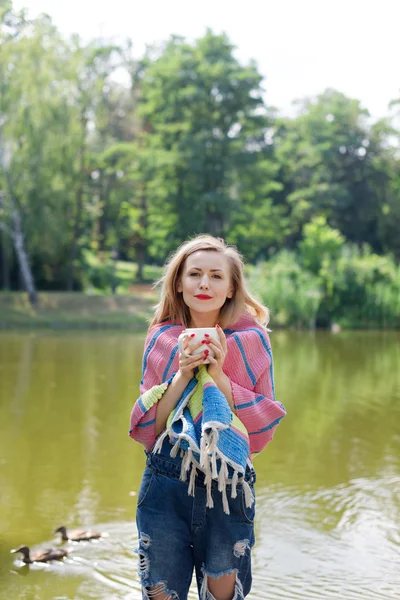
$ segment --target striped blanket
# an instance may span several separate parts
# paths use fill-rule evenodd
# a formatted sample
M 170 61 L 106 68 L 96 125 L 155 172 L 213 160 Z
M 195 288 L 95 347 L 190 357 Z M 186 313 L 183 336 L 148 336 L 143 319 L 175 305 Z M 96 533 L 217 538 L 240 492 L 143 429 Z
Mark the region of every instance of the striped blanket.
M 171 323 L 164 323 L 151 329 L 146 340 L 141 387 L 142 394 L 132 409 L 130 435 L 145 445 L 148 451 L 159 452 L 167 435 L 172 445 L 171 455 L 176 456 L 179 451 L 183 454 L 181 478 L 184 482 L 189 478 L 189 495 L 194 493 L 196 474 L 198 470 L 204 472 L 207 491 L 207 506 L 213 508 L 211 489 L 212 480 L 218 480 L 218 488 L 222 494 L 224 511 L 230 513 L 226 492 L 227 483 L 231 485 L 231 495 L 235 498 L 237 484 L 242 483 L 247 506 L 251 506 L 254 500 L 250 486 L 243 480 L 247 464 L 251 464 L 251 455 L 261 450 L 272 438 L 275 428 L 285 414 L 284 406 L 276 401 L 274 395 L 272 356 L 267 332 L 248 315 L 244 315 L 240 322 L 230 330 L 226 330 L 228 352 L 224 365 L 224 371 L 231 380 L 232 391 L 237 415 L 232 412 L 228 402 L 209 374 L 205 365 L 201 366 L 187 386 L 177 405 L 168 418 L 165 431 L 156 439 L 154 430 L 156 407 L 178 368 L 177 339 L 183 328 Z

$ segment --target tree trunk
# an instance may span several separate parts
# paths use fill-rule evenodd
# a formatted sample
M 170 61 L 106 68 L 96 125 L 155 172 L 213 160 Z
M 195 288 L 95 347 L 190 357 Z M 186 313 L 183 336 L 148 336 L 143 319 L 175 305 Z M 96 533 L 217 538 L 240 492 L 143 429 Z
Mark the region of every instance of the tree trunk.
M 37 305 L 37 294 L 33 276 L 30 268 L 28 255 L 25 246 L 24 235 L 22 229 L 20 214 L 17 200 L 13 192 L 13 188 L 11 178 L 7 166 L 2 143 L 2 133 L 0 128 L 0 162 L 3 172 L 7 190 L 6 195 L 8 207 L 11 219 L 11 226 L 2 228 L 10 234 L 15 250 L 25 289 L 28 293 L 30 302 L 32 306 Z
M 10 290 L 10 276 L 11 262 L 10 249 L 8 239 L 5 232 L 0 229 L 1 244 L 2 262 L 2 288 L 6 291 Z
M 30 267 L 27 252 L 25 248 L 24 238 L 21 226 L 20 216 L 17 210 L 13 210 L 12 216 L 13 230 L 13 237 L 14 245 L 25 289 L 28 293 L 30 302 L 32 306 L 36 306 L 38 301 L 36 289 L 32 273 Z

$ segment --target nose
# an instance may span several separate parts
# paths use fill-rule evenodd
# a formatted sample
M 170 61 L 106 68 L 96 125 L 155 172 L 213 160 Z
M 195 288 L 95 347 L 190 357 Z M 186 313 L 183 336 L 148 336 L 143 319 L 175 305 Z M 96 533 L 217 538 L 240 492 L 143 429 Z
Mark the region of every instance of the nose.
M 200 286 L 199 284 L 200 289 L 209 289 L 209 282 L 208 277 L 207 275 L 203 275 L 202 279 L 201 277 Z

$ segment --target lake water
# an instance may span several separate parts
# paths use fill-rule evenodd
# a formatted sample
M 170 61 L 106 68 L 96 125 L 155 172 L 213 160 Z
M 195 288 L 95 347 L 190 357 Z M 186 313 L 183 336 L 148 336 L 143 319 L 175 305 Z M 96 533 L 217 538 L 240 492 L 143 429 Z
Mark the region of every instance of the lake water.
M 142 448 L 128 437 L 129 413 L 138 393 L 144 335 L 104 333 L 4 333 L 0 334 L 0 600 L 137 599 L 141 597 L 133 550 L 136 546 L 135 507 L 144 461 Z M 279 331 L 271 334 L 274 353 L 277 398 L 284 403 L 289 413 L 278 428 L 272 444 L 254 461 L 257 474 L 256 546 L 254 550 L 254 585 L 249 598 L 271 600 L 375 600 L 400 599 L 400 334 L 376 332 L 306 333 Z M 70 527 L 91 526 L 109 534 L 99 542 L 74 544 L 69 558 L 62 564 L 23 566 L 9 550 L 23 543 L 33 548 L 59 544 L 51 531 L 62 523 Z

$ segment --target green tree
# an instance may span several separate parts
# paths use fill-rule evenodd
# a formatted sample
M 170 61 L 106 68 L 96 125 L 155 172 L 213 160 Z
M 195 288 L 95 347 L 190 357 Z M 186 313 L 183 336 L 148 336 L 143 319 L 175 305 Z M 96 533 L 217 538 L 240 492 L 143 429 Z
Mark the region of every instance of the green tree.
M 149 54 L 144 62 L 140 80 L 140 98 L 139 113 L 143 120 L 142 147 L 154 155 L 154 170 L 150 169 L 153 191 L 149 194 L 148 217 L 152 254 L 160 256 L 191 234 L 205 232 L 238 240 L 248 239 L 250 244 L 266 246 L 258 231 L 249 234 L 243 229 L 249 217 L 257 213 L 262 223 L 270 222 L 273 209 L 268 195 L 274 186 L 270 179 L 275 174 L 269 162 L 266 132 L 270 122 L 262 97 L 261 77 L 253 63 L 243 67 L 234 56 L 234 48 L 225 35 L 216 35 L 209 31 L 192 45 L 181 38 L 174 37 L 162 47 L 159 55 Z
M 378 224 L 382 209 L 383 198 L 387 195 L 391 177 L 389 170 L 391 155 L 388 139 L 393 130 L 385 120 L 371 127 L 368 121 L 368 114 L 359 103 L 334 90 L 328 90 L 316 98 L 303 101 L 300 106 L 300 115 L 293 119 L 285 119 L 280 122 L 274 136 L 277 158 L 281 166 L 280 176 L 284 185 L 281 201 L 289 205 L 293 224 L 292 243 L 296 243 L 304 224 L 314 215 L 325 215 L 330 225 L 338 230 L 349 240 L 357 243 L 368 242 L 378 251 L 382 251 L 383 243 Z
M 119 49 L 95 40 L 88 44 L 82 44 L 78 36 L 73 36 L 70 69 L 70 83 L 74 99 L 74 103 L 71 113 L 70 129 L 72 138 L 69 150 L 73 153 L 72 167 L 70 173 L 72 198 L 68 220 L 70 236 L 69 264 L 67 282 L 67 289 L 72 290 L 74 286 L 75 268 L 80 261 L 80 251 L 88 241 L 86 234 L 92 224 L 90 218 L 88 224 L 84 206 L 92 205 L 93 201 L 98 204 L 99 198 L 93 198 L 91 187 L 93 174 L 97 177 L 98 173 L 90 168 L 93 164 L 90 155 L 91 146 L 90 129 L 99 132 L 104 144 L 104 134 L 100 126 L 97 130 L 99 112 L 101 118 L 104 111 L 104 92 L 108 91 L 110 77 L 119 64 L 115 56 Z M 96 138 L 91 143 L 95 146 Z
M 339 257 L 341 249 L 345 242 L 345 238 L 341 235 L 339 231 L 328 226 L 325 216 L 318 216 L 313 218 L 310 222 L 304 225 L 303 230 L 303 236 L 298 246 L 303 265 L 308 270 L 317 275 L 319 274 L 324 259 L 327 258 L 334 262 Z

